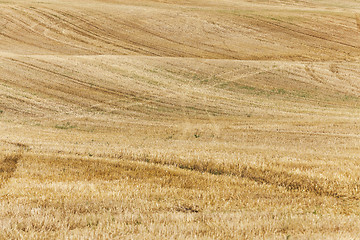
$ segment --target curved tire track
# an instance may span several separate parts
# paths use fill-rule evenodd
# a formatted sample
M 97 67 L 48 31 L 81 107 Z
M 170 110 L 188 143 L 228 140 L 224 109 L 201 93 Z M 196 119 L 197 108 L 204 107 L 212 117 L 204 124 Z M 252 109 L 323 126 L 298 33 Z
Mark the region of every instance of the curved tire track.
M 282 187 L 290 191 L 308 192 L 320 196 L 331 197 L 343 200 L 356 201 L 360 200 L 360 195 L 358 189 L 360 189 L 360 185 L 357 183 L 346 184 L 346 187 L 343 183 L 327 181 L 284 171 L 278 171 L 269 167 L 260 167 L 244 165 L 239 163 L 236 163 L 225 166 L 224 164 L 213 162 L 185 162 L 162 159 L 157 159 L 146 155 L 138 156 L 126 156 L 122 155 L 121 158 L 132 161 L 152 163 L 162 165 L 172 166 L 192 171 L 209 173 L 215 175 L 227 175 L 244 178 L 263 184 L 267 184 L 278 187 Z
M 295 29 L 294 29 L 291 27 L 286 26 L 269 21 L 258 18 L 247 16 L 249 18 L 254 20 L 255 21 L 261 22 L 270 26 L 273 26 L 277 28 L 283 29 L 287 32 L 293 32 L 293 33 L 301 35 L 306 36 L 313 38 L 318 39 L 329 42 L 337 44 L 355 49 L 359 49 L 359 46 L 357 46 L 347 43 L 336 40 L 331 39 L 317 35 L 314 33 L 308 33 L 304 31 L 314 32 L 314 30 L 297 25 L 292 23 L 292 25 L 298 28 L 299 29 L 303 29 L 303 31 Z M 281 21 L 283 23 L 288 24 L 288 23 Z

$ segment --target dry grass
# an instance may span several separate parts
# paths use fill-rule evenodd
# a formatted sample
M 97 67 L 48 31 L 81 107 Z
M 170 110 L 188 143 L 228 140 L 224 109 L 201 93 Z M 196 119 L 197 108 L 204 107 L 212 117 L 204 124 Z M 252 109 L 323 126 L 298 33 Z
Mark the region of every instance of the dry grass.
M 349 206 L 335 198 L 306 192 L 292 191 L 272 185 L 262 184 L 235 176 L 217 175 L 191 171 L 155 164 L 136 163 L 124 160 L 110 161 L 103 159 L 87 160 L 72 158 L 60 158 L 56 156 L 42 158 L 30 156 L 26 156 L 19 165 L 16 174 L 8 184 L 6 189 L 1 190 L 3 202 L 1 211 L 3 238 L 26 238 L 46 239 L 51 238 L 94 238 L 99 239 L 122 238 L 230 238 L 279 237 L 289 235 L 296 237 L 316 236 L 335 237 L 337 233 L 346 236 L 354 236 L 359 229 L 357 214 L 349 211 Z
M 28 1 L 13 0 L 0 3 L 0 239 L 356 239 L 359 235 L 360 128 L 359 121 L 360 107 L 359 22 L 357 1 L 263 1 L 259 0 L 183 1 L 120 0 L 116 1 Z
M 0 168 L 0 187 L 6 183 L 12 176 L 16 169 L 16 167 L 18 160 L 22 157 L 19 155 L 8 155 L 10 156 L 5 156 L 5 157 L 1 163 Z

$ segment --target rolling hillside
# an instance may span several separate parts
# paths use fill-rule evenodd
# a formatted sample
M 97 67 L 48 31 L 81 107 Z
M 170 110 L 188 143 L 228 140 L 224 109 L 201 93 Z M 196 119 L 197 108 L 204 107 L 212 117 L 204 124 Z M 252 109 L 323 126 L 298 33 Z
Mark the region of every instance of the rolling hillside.
M 360 165 L 360 5 L 359 1 L 235 0 L 174 0 L 24 1 L 10 0 L 0 2 L 0 238 L 9 239 L 320 239 L 356 239 L 360 233 Z

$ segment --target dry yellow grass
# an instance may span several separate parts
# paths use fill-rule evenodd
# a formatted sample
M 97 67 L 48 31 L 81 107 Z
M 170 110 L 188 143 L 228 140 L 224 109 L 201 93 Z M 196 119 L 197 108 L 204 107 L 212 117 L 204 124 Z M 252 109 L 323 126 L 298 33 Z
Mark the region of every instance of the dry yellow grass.
M 0 239 L 357 239 L 360 235 L 360 166 L 360 101 L 360 52 L 359 5 L 358 1 L 226 0 L 196 0 L 179 1 L 171 0 L 27 1 L 0 1 Z

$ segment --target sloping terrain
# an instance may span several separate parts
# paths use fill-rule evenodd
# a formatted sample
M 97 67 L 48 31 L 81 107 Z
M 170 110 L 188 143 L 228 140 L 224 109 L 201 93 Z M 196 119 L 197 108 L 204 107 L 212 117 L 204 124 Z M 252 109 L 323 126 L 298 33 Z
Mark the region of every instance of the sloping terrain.
M 0 239 L 152 239 L 189 238 L 212 239 L 355 239 L 360 233 L 359 211 L 360 101 L 360 5 L 357 1 L 227 0 L 215 1 L 175 0 L 29 1 L 0 1 Z
M 320 6 L 304 2 L 300 6 L 287 1 L 261 4 L 261 2 L 230 1 L 201 1 L 175 1 L 161 4 L 156 1 L 116 1 L 109 3 L 105 1 L 47 2 L 27 2 L 3 3 L 0 13 L 1 18 L 0 51 L 7 53 L 41 55 L 45 54 L 58 55 L 135 55 L 227 59 L 270 60 L 340 60 L 357 59 L 360 45 L 359 41 L 356 8 L 336 8 L 325 4 Z

